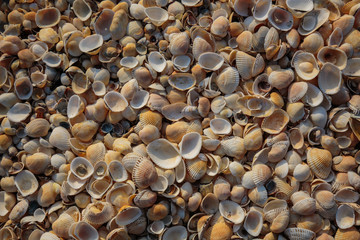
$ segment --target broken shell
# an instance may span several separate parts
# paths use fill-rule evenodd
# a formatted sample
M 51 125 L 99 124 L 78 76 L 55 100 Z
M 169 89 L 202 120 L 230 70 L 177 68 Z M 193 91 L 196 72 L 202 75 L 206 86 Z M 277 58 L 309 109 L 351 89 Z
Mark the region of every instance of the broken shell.
M 7 112 L 7 116 L 10 121 L 15 122 L 20 122 L 25 120 L 30 114 L 32 110 L 30 105 L 27 103 L 17 103 Z
M 121 163 L 122 162 L 116 161 L 118 160 L 114 160 L 110 162 L 108 167 L 111 178 L 116 182 L 122 182 L 128 179 L 128 175 L 126 170 Z
M 320 49 L 317 55 L 318 60 L 323 64 L 328 63 L 328 62 L 333 64 L 341 70 L 342 70 L 346 67 L 347 63 L 347 57 L 345 53 L 340 49 L 335 48 L 327 46 Z
M 328 19 L 330 12 L 328 9 L 324 8 L 318 8 L 320 9 L 315 9 L 305 14 L 300 23 L 298 29 L 299 34 L 304 36 L 312 33 L 322 26 Z
M 79 48 L 82 52 L 90 54 L 97 54 L 100 49 L 100 48 L 103 44 L 103 39 L 102 35 L 97 34 L 93 34 L 93 35 L 88 36 L 80 41 L 79 44 Z
M 144 11 L 146 15 L 151 21 L 155 26 L 160 26 L 165 23 L 168 19 L 168 12 L 165 10 L 161 8 L 157 7 L 146 7 Z
M 89 5 L 86 1 L 82 0 L 75 0 L 73 3 L 72 7 L 75 14 L 81 21 L 85 21 L 90 17 L 92 13 L 91 9 Z
M 90 162 L 85 158 L 81 157 L 76 157 L 71 161 L 70 168 L 71 172 L 78 178 L 81 180 L 84 180 L 90 177 L 93 173 L 94 169 Z
M 170 76 L 168 80 L 169 83 L 172 87 L 181 91 L 183 91 L 187 90 L 191 88 L 195 85 L 196 81 L 193 75 L 188 73 L 178 73 Z

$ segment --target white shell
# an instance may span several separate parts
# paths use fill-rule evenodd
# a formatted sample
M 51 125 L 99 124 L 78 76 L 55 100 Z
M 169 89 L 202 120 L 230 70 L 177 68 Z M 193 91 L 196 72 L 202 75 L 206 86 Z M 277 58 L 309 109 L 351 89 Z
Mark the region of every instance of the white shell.
M 210 71 L 214 71 L 218 70 L 222 66 L 224 62 L 224 58 L 219 54 L 211 52 L 206 52 L 204 53 L 203 53 L 199 56 L 198 63 L 203 69 Z
M 148 56 L 148 61 L 150 65 L 155 71 L 160 73 L 165 69 L 166 65 L 167 65 L 166 60 L 163 56 L 163 55 L 156 51 L 152 51 Z
M 124 110 L 125 110 L 128 105 L 128 103 L 124 96 L 120 94 L 121 93 L 114 91 L 110 91 L 112 92 L 108 92 L 104 97 L 104 101 L 107 107 L 113 112 L 120 112 Z
M 99 34 L 95 34 L 88 36 L 80 41 L 79 44 L 79 48 L 82 52 L 87 53 L 95 50 L 99 48 L 103 45 L 103 37 Z
M 22 171 L 16 175 L 15 180 L 15 185 L 23 197 L 33 194 L 36 191 L 39 185 L 38 181 L 32 172 L 31 172 L 27 170 L 24 170 Z
M 112 178 L 115 182 L 122 182 L 128 179 L 128 175 L 126 170 L 123 165 L 122 165 L 120 161 L 114 160 L 110 162 L 108 168 L 110 174 Z
M 221 201 L 219 205 L 219 211 L 222 216 L 226 219 L 230 221 L 235 224 L 239 224 L 243 222 L 245 218 L 245 212 L 241 207 L 240 205 L 232 201 L 226 200 L 222 201 Z
M 319 87 L 325 94 L 332 95 L 338 93 L 340 90 L 342 82 L 341 70 L 338 67 L 331 63 L 327 62 L 328 63 L 325 63 L 320 71 L 318 78 L 318 83 Z
M 210 121 L 210 127 L 214 134 L 221 135 L 226 135 L 230 133 L 232 129 L 230 122 L 222 118 L 215 118 Z
M 82 157 L 77 157 L 73 159 L 70 164 L 70 169 L 73 174 L 78 178 L 81 180 L 84 180 L 90 177 L 93 173 L 94 169 L 92 165 L 86 158 Z
M 192 159 L 196 157 L 200 152 L 202 145 L 202 139 L 200 134 L 196 132 L 192 132 L 184 135 L 179 145 L 180 151 L 181 156 L 186 159 Z
M 30 104 L 26 103 L 17 103 L 7 112 L 7 116 L 10 121 L 15 122 L 20 122 L 26 119 L 30 114 L 32 110 Z
M 179 150 L 172 144 L 167 140 L 162 138 L 154 141 L 150 143 L 147 147 L 147 152 L 150 157 L 155 164 L 162 168 L 167 169 L 172 169 L 176 167 L 180 164 L 181 158 L 181 156 Z
M 167 11 L 166 10 L 159 7 L 149 7 L 144 9 L 144 11 L 147 16 L 155 26 L 160 26 L 167 21 L 169 16 Z

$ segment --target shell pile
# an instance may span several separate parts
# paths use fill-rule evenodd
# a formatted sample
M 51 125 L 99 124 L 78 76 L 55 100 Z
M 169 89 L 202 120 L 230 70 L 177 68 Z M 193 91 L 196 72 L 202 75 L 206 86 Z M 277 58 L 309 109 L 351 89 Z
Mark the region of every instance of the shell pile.
M 0 6 L 0 239 L 56 240 L 61 239 L 92 240 L 152 240 L 225 240 L 229 239 L 302 240 L 360 240 L 360 0 L 354 0 L 104 0 L 3 0 Z

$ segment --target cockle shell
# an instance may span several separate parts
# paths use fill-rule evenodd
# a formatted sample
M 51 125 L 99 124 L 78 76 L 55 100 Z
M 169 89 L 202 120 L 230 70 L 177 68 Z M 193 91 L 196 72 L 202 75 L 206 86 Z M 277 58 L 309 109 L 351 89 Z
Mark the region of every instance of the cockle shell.
M 155 168 L 153 163 L 147 158 L 143 157 L 144 158 L 139 158 L 133 168 L 132 173 L 133 180 L 136 185 L 142 188 L 145 188 L 149 186 L 157 181 L 158 175 Z
M 179 145 L 180 151 L 181 156 L 186 159 L 192 159 L 196 157 L 200 152 L 202 144 L 201 134 L 194 132 L 192 133 L 188 133 L 184 135 Z
M 310 168 L 317 177 L 324 179 L 329 175 L 331 169 L 332 163 L 332 157 L 330 152 L 326 150 L 315 148 L 310 148 L 312 149 L 308 150 L 307 157 L 307 161 Z
M 232 67 L 228 67 L 221 71 L 221 72 L 215 81 L 220 90 L 221 91 L 226 94 L 230 94 L 231 93 L 235 90 L 239 83 L 239 75 L 236 69 Z
M 292 14 L 286 10 L 282 8 L 278 7 L 272 7 L 268 13 L 268 19 L 272 26 L 279 30 L 283 31 L 287 31 L 291 29 L 293 25 L 293 21 L 294 22 Z
M 275 108 L 273 103 L 269 100 L 265 98 L 258 96 L 245 96 L 239 98 L 237 104 L 238 102 L 238 106 L 245 115 L 260 117 L 265 117 L 269 116 L 273 113 Z
M 99 201 L 92 203 L 88 204 L 82 213 L 83 219 L 83 220 L 88 223 L 94 227 L 98 227 L 107 222 L 113 217 L 115 216 L 115 212 L 114 208 L 111 204 L 111 203 L 106 202 Z
M 288 123 L 289 122 L 289 118 L 288 114 L 284 110 L 278 109 L 276 109 L 271 115 L 265 118 L 264 119 L 261 125 L 261 129 L 266 132 L 272 134 L 277 134 L 281 132 Z
M 236 203 L 232 201 L 226 200 L 222 201 L 221 201 L 219 205 L 219 211 L 222 216 L 226 219 L 234 223 L 235 224 L 239 224 L 243 222 L 245 218 L 245 213 L 243 209 Z
M 199 57 L 198 62 L 200 66 L 201 67 L 205 70 L 210 71 L 215 71 L 219 69 L 223 64 L 224 63 L 224 59 L 220 54 L 209 52 L 204 52 L 206 53 L 202 53 Z
M 144 11 L 147 16 L 155 26 L 160 26 L 167 21 L 169 16 L 168 15 L 167 11 L 161 8 L 157 7 L 146 7 Z
M 92 12 L 90 7 L 88 3 L 86 1 L 82 0 L 75 0 L 73 3 L 72 7 L 75 14 L 81 21 L 85 21 L 90 17 Z
M 226 120 L 222 118 L 215 118 L 210 121 L 210 127 L 214 134 L 223 135 L 225 135 L 230 134 L 231 130 L 231 124 Z
M 116 223 L 120 226 L 124 226 L 129 224 L 135 221 L 139 218 L 141 214 L 141 210 L 137 207 L 127 206 L 126 205 L 122 207 L 118 213 L 115 218 Z

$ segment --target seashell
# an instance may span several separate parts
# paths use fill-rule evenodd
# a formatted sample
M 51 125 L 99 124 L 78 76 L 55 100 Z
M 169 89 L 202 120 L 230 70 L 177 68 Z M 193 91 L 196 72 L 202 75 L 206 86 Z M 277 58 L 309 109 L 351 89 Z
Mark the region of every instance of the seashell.
M 83 112 L 85 108 L 85 107 L 84 103 L 78 95 L 74 95 L 70 97 L 68 104 L 67 111 L 67 115 L 69 118 L 73 118 L 77 116 Z
M 108 109 L 112 111 L 113 112 L 120 112 L 124 110 L 128 105 L 128 103 L 124 96 L 117 92 L 113 91 L 109 92 L 104 96 L 104 101 Z
M 188 236 L 187 229 L 183 226 L 174 226 L 172 227 L 171 227 L 166 230 L 165 231 L 162 236 L 162 239 L 166 240 L 168 239 L 172 239 L 175 235 L 177 240 L 186 240 Z
M 146 105 L 149 99 L 149 92 L 148 92 L 144 90 L 140 90 L 136 92 L 135 93 L 133 97 L 130 102 L 130 106 L 135 109 L 140 109 Z
M 70 235 L 76 239 L 83 240 L 87 239 L 92 240 L 98 239 L 99 238 L 99 234 L 97 230 L 92 226 L 89 223 L 82 221 L 78 222 L 77 222 L 72 225 L 69 230 L 69 235 Z
M 319 88 L 314 85 L 310 83 L 308 83 L 308 88 L 307 92 L 303 98 L 302 99 L 303 101 L 313 107 L 317 107 L 318 106 L 322 103 L 323 99 L 324 98 L 322 93 Z
M 271 170 L 267 165 L 260 163 L 255 163 L 252 169 L 252 179 L 256 186 L 263 186 L 265 183 L 271 176 L 272 175 Z
M 39 192 L 38 191 L 37 201 L 39 205 L 43 207 L 47 207 L 54 203 L 55 203 L 56 196 L 60 193 L 60 185 L 52 181 L 49 181 L 41 186 Z
M 6 216 L 11 210 L 14 207 L 16 203 L 16 199 L 14 195 L 10 193 L 4 192 L 6 191 L 1 191 L 0 194 L 0 216 Z
M 93 25 L 96 34 L 97 34 L 102 36 L 104 41 L 105 41 L 111 38 L 112 35 L 110 34 L 112 33 L 110 29 L 115 13 L 110 9 L 103 9 L 95 19 Z
M 95 202 L 88 205 L 86 207 L 82 212 L 83 220 L 91 225 L 96 228 L 107 222 L 112 218 L 115 216 L 115 211 L 111 203 L 99 201 Z
M 303 79 L 305 80 L 309 80 L 313 79 L 317 76 L 319 72 L 319 68 L 316 60 L 313 54 L 304 52 L 297 52 L 297 54 L 294 54 L 292 61 L 297 74 Z
M 239 77 L 238 73 L 236 69 L 232 67 L 228 67 L 221 71 L 221 72 L 219 75 L 216 79 L 216 83 L 220 90 L 221 91 L 226 94 L 230 94 L 231 93 L 235 90 L 239 83 Z
M 328 19 L 330 12 L 328 9 L 324 8 L 318 8 L 320 9 L 315 9 L 305 14 L 302 19 L 299 25 L 298 30 L 299 34 L 303 36 L 308 35 L 312 33 L 322 26 Z
M 236 42 L 236 44 L 239 49 L 240 50 L 244 52 L 249 52 L 251 50 L 252 46 L 252 40 L 253 34 L 249 31 L 243 31 L 243 32 L 239 34 L 235 40 Z M 230 41 L 229 44 L 230 46 Z
M 265 98 L 258 96 L 243 96 L 245 97 L 240 97 L 237 102 L 240 109 L 243 113 L 243 114 L 251 116 L 260 117 L 265 117 L 269 116 L 273 113 L 275 108 L 273 103 L 269 100 Z
M 245 218 L 245 213 L 243 209 L 236 203 L 232 201 L 226 200 L 222 201 L 221 201 L 219 205 L 219 211 L 222 216 L 226 219 L 235 224 L 239 224 L 243 222 Z
M 245 217 L 244 227 L 245 229 L 250 235 L 255 237 L 259 235 L 261 231 L 263 223 L 263 218 L 262 214 L 258 211 L 254 210 L 250 210 L 247 214 L 246 219 Z
M 311 239 L 315 237 L 315 233 L 312 231 L 307 229 L 299 228 L 287 228 L 284 232 L 286 236 L 290 238 L 291 239 L 298 239 L 300 240 Z
M 178 90 L 183 91 L 187 90 L 191 88 L 195 85 L 196 81 L 194 76 L 192 74 L 186 73 L 176 73 L 178 74 L 174 74 L 169 77 L 168 82 L 172 87 Z
M 257 21 L 263 21 L 267 19 L 268 17 L 268 15 L 272 5 L 272 2 L 268 0 L 260 0 L 262 1 L 257 1 L 254 6 L 252 10 L 253 16 Z
M 310 168 L 317 177 L 324 179 L 329 175 L 331 169 L 332 161 L 332 157 L 330 152 L 326 150 L 315 148 L 313 148 L 307 151 L 307 161 Z
M 122 182 L 128 179 L 128 175 L 126 170 L 121 163 L 122 162 L 116 161 L 118 160 L 114 160 L 110 162 L 108 167 L 111 178 L 116 182 Z
M 49 8 L 44 8 L 37 11 L 35 17 L 35 21 L 37 26 L 41 28 L 44 28 L 53 27 L 57 25 L 59 23 L 61 15 L 60 11 L 56 8 L 55 7 L 51 7 Z
M 208 228 L 207 228 L 203 234 L 204 239 L 208 240 L 213 239 L 230 239 L 233 233 L 232 229 L 227 223 L 223 222 L 218 222 L 220 223 L 216 223 L 212 226 Z M 242 0 L 237 0 L 240 1 Z
M 84 180 L 89 178 L 93 173 L 94 169 L 90 162 L 85 158 L 81 157 L 75 157 L 71 162 L 70 166 L 70 170 L 75 176 L 81 180 Z
M 209 193 L 202 199 L 200 207 L 206 214 L 213 214 L 218 210 L 219 206 L 219 201 L 213 193 Z
M 110 18 L 106 22 L 107 26 L 109 23 L 108 21 L 111 21 L 109 28 L 112 40 L 118 40 L 124 37 L 125 36 L 127 27 L 129 23 L 128 18 L 127 12 L 126 12 L 122 9 L 120 9 L 116 11 L 111 20 L 110 20 L 112 12 L 109 12 L 109 16 L 106 17 Z M 101 35 L 105 36 L 102 34 L 101 34 Z M 108 36 L 110 35 L 105 35 Z
M 294 72 L 290 69 L 284 69 L 286 70 L 281 69 L 281 70 L 272 71 L 269 76 L 268 80 L 270 85 L 278 89 L 280 89 L 287 88 L 294 79 Z
M 293 203 L 293 205 L 292 210 L 296 212 L 297 214 L 302 215 L 310 215 L 315 212 L 316 208 L 316 200 L 310 197 L 306 192 L 300 191 L 299 192 L 295 192 L 295 193 L 291 195 L 291 200 Z
M 352 228 L 344 229 L 338 228 L 335 235 L 335 239 L 348 239 L 355 238 L 355 239 L 360 237 L 360 234 L 356 228 L 357 227 L 350 227 Z
M 308 165 L 304 164 L 297 164 L 293 172 L 293 175 L 296 180 L 302 182 L 308 179 L 310 175 L 310 169 Z
M 248 195 L 249 199 L 255 204 L 260 206 L 264 206 L 267 200 L 267 196 L 268 196 L 266 188 L 263 186 L 257 186 L 254 188 L 249 190 Z
M 132 173 L 132 177 L 134 182 L 137 186 L 141 188 L 145 188 L 149 186 L 157 181 L 158 175 L 155 168 L 153 163 L 147 158 L 139 158 L 133 168 Z
M 280 109 L 276 109 L 271 115 L 265 118 L 264 119 L 261 125 L 261 129 L 265 132 L 269 133 L 270 134 L 277 134 L 281 132 L 289 122 L 289 118 L 288 113 Z
M 155 26 L 160 26 L 164 24 L 168 19 L 169 18 L 168 13 L 167 11 L 161 8 L 157 7 L 148 7 L 144 9 L 144 11 L 146 15 Z
M 314 4 L 312 1 L 306 1 L 302 3 L 304 4 L 299 4 L 299 3 L 293 0 L 287 0 L 286 3 L 286 4 L 288 8 L 296 17 L 300 18 L 308 12 L 312 10 L 313 10 Z
M 39 185 L 38 181 L 34 175 L 34 174 L 27 170 L 23 170 L 15 176 L 15 185 L 18 190 L 21 194 L 24 197 L 32 194 L 36 191 Z
M 303 50 L 310 53 L 315 54 L 323 47 L 324 47 L 324 40 L 321 34 L 317 32 L 315 32 L 305 37 L 302 43 L 300 44 L 299 49 Z
M 26 213 L 29 207 L 29 201 L 26 199 L 22 199 L 24 200 L 19 201 L 12 209 L 10 212 L 9 216 L 9 220 L 14 221 L 19 221 L 21 217 L 23 217 Z
M 220 16 L 214 20 L 210 28 L 210 32 L 215 36 L 221 38 L 225 37 L 227 33 L 229 26 L 229 22 L 227 18 L 223 16 Z
M 32 111 L 31 106 L 27 103 L 17 103 L 11 107 L 7 113 L 7 117 L 10 121 L 15 122 L 19 122 L 23 121 L 29 116 Z
M 73 3 L 72 8 L 75 14 L 81 21 L 85 21 L 91 17 L 92 11 L 89 5 L 86 1 L 82 0 L 75 0 Z
M 162 201 L 158 203 L 153 205 L 152 207 L 148 209 L 147 214 L 148 219 L 152 221 L 155 221 L 160 220 L 166 217 L 169 213 L 169 205 L 166 201 Z
M 355 223 L 355 214 L 354 209 L 347 205 L 342 205 L 337 209 L 336 216 L 336 222 L 339 228 L 342 229 L 348 229 L 352 227 Z
M 148 61 L 150 65 L 155 71 L 160 73 L 163 72 L 166 66 L 166 61 L 164 57 L 159 52 L 153 51 L 148 56 Z
M 192 159 L 188 159 L 185 161 L 186 169 L 187 174 L 191 180 L 195 181 L 200 179 L 206 174 L 207 168 L 207 162 L 200 158 L 196 158 Z
M 225 179 L 221 178 L 217 178 L 214 184 L 214 191 L 213 189 L 214 194 L 218 200 L 226 200 L 230 195 L 230 185 Z
M 232 127 L 231 129 L 231 124 L 226 120 L 222 118 L 215 118 L 210 121 L 210 127 L 214 134 L 221 135 L 227 135 L 231 133 Z
M 157 139 L 160 137 L 160 133 L 157 127 L 153 125 L 147 125 L 139 132 L 139 136 L 142 141 L 146 144 L 148 144 Z
M 14 89 L 17 96 L 20 100 L 25 100 L 29 99 L 32 95 L 33 91 L 33 87 L 29 78 L 27 77 L 21 77 L 23 78 L 18 78 L 14 83 Z
M 89 142 L 98 130 L 98 124 L 95 122 L 91 120 L 88 120 L 81 122 L 74 125 L 71 130 L 73 136 L 80 141 L 85 142 Z
M 52 52 L 48 52 L 43 55 L 42 60 L 46 65 L 50 67 L 55 68 L 59 67 L 62 61 L 61 57 L 59 55 Z
M 103 44 L 103 36 L 99 34 L 94 34 L 86 37 L 79 42 L 79 48 L 82 52 L 87 53 L 92 55 L 98 53 L 98 52 Z
M 28 155 L 25 160 L 25 164 L 28 169 L 35 174 L 43 174 L 45 170 L 50 164 L 50 158 L 47 154 L 43 153 L 35 153 L 29 156 L 30 155 Z
M 327 46 L 320 49 L 317 55 L 318 60 L 323 64 L 327 63 L 331 63 L 333 64 L 341 70 L 342 70 L 346 67 L 347 63 L 347 57 L 345 53 L 345 52 L 340 49 L 335 48 Z
M 201 134 L 194 132 L 191 133 L 188 133 L 184 135 L 179 145 L 180 151 L 181 156 L 186 159 L 192 159 L 196 157 L 200 152 L 202 144 Z
M 287 31 L 291 29 L 293 25 L 294 21 L 292 14 L 286 10 L 282 8 L 278 7 L 272 7 L 268 13 L 268 19 L 271 25 L 278 30 L 283 31 Z
M 323 66 L 319 74 L 318 79 L 319 88 L 325 93 L 329 95 L 335 94 L 340 91 L 340 88 L 342 83 L 341 72 L 339 68 L 333 64 L 332 63 L 326 62 Z
M 209 71 L 214 71 L 218 70 L 222 66 L 224 62 L 224 58 L 219 54 L 211 52 L 205 52 L 200 55 L 198 59 L 198 63 L 202 69 Z
M 179 165 L 181 160 L 181 156 L 179 150 L 171 144 L 168 140 L 164 139 L 157 139 L 149 144 L 147 147 L 147 152 L 156 165 L 165 169 L 170 169 L 174 168 Z

